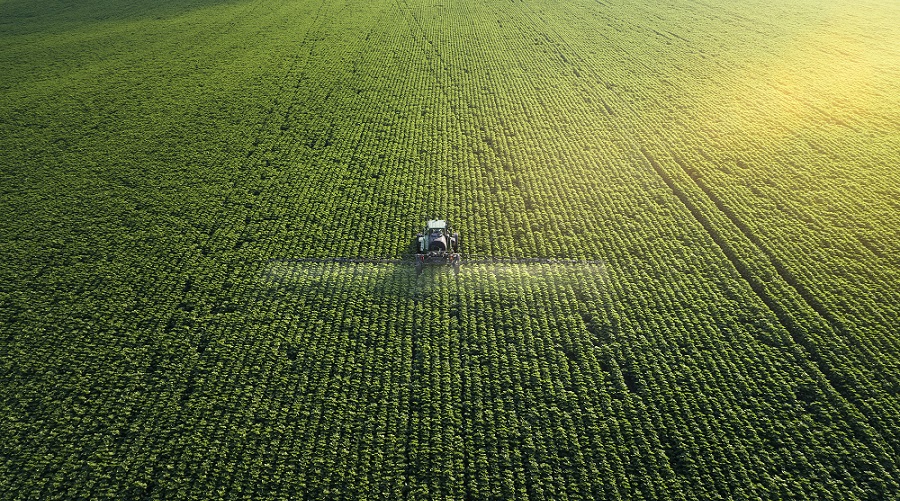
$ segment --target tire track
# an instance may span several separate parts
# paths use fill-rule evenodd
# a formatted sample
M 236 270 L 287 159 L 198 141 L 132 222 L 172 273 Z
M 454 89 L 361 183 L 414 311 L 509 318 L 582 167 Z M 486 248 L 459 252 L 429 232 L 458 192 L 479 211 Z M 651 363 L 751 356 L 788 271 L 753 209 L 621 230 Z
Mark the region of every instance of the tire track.
M 765 305 L 772 311 L 798 344 L 810 351 L 805 342 L 801 342 L 798 332 L 801 329 L 785 309 L 770 295 L 765 286 L 741 258 L 738 253 L 696 204 L 692 201 L 690 196 L 681 189 L 655 158 L 644 147 L 640 147 L 640 151 L 649 164 L 710 237 L 723 253 L 745 282 L 749 284 L 751 288 Z M 723 209 L 717 204 L 720 211 Z
M 753 271 L 727 239 L 684 190 L 682 190 L 671 176 L 645 147 L 640 147 L 641 153 L 654 170 L 719 248 L 734 268 L 756 295 L 776 317 L 796 345 L 802 348 L 804 356 L 825 379 L 828 385 L 851 409 L 851 417 L 865 424 L 865 430 L 853 427 L 857 438 L 865 443 L 879 455 L 883 466 L 888 470 L 895 469 L 895 461 L 890 457 L 896 457 L 897 451 L 882 431 L 880 420 L 872 421 L 877 415 L 849 389 L 843 378 L 823 356 L 815 341 L 810 339 L 808 330 L 796 320 L 791 311 L 776 297 L 770 292 L 757 273 Z M 795 286 L 797 280 L 788 274 L 783 274 L 786 270 L 761 247 L 758 237 L 747 234 L 748 228 L 732 218 L 733 214 L 722 202 L 702 188 L 693 177 L 684 171 L 716 207 L 753 246 L 777 272 L 779 278 L 791 288 L 801 300 L 833 330 L 839 332 L 820 311 L 822 307 L 811 304 Z M 866 431 L 872 433 L 875 437 L 869 437 Z
M 707 186 L 700 179 L 695 170 L 691 168 L 674 152 L 670 152 L 674 161 L 685 174 L 706 196 L 725 217 L 763 254 L 785 283 L 789 285 L 805 303 L 833 328 L 836 332 L 843 335 L 855 348 L 866 351 L 857 337 L 852 334 L 840 320 L 821 303 L 807 287 L 803 285 L 774 253 L 765 245 L 757 234 L 751 229 Z M 642 153 L 647 157 L 647 153 L 642 148 Z
M 890 416 L 882 419 L 884 412 L 875 412 L 867 402 L 866 397 L 855 394 L 834 365 L 826 359 L 822 349 L 815 340 L 810 339 L 807 329 L 785 304 L 785 300 L 769 290 L 759 274 L 753 270 L 739 251 L 729 243 L 725 233 L 735 230 L 746 239 L 765 262 L 774 269 L 778 277 L 801 302 L 800 307 L 806 306 L 825 327 L 831 329 L 839 338 L 847 341 L 849 347 L 859 355 L 867 354 L 856 337 L 803 285 L 793 275 L 746 225 L 741 222 L 730 208 L 698 180 L 669 147 L 658 145 L 674 157 L 678 169 L 696 185 L 699 191 L 733 228 L 721 227 L 703 212 L 700 200 L 694 201 L 692 194 L 687 193 L 642 143 L 642 138 L 654 138 L 657 134 L 641 121 L 641 117 L 628 102 L 616 93 L 612 93 L 618 113 L 610 115 L 620 128 L 634 132 L 627 141 L 632 148 L 641 153 L 644 159 L 722 251 L 732 266 L 777 319 L 797 346 L 803 350 L 802 357 L 812 364 L 803 369 L 816 379 L 815 371 L 822 375 L 829 386 L 849 408 L 848 423 L 852 425 L 851 419 L 864 426 L 851 426 L 857 438 L 871 448 L 887 471 L 896 471 L 898 452 L 890 440 Z M 545 25 L 552 37 L 570 56 L 569 63 L 584 75 L 593 77 L 593 81 L 602 81 L 601 77 L 591 65 L 583 64 L 585 60 L 566 38 L 535 12 L 530 18 L 536 26 Z M 579 83 L 583 93 L 591 95 L 595 92 L 587 83 Z M 897 414 L 892 405 L 888 411 Z M 871 387 L 877 386 L 869 381 Z

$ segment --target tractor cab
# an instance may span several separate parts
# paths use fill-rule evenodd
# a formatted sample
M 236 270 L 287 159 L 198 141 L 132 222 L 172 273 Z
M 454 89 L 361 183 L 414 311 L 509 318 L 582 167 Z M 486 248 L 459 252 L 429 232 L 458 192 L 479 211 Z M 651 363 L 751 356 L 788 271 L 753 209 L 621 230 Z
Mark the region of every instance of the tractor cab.
M 459 235 L 452 231 L 445 220 L 429 220 L 422 232 L 417 235 L 416 261 L 418 273 L 422 270 L 425 264 L 434 263 L 451 264 L 457 272 L 460 264 L 459 244 Z
M 426 224 L 424 231 L 418 235 L 418 253 L 444 252 L 449 251 L 448 240 L 452 239 L 445 220 L 429 220 Z
M 429 251 L 433 252 L 438 251 L 447 251 L 447 244 L 446 239 L 444 235 L 441 230 L 434 229 L 429 236 L 428 252 Z

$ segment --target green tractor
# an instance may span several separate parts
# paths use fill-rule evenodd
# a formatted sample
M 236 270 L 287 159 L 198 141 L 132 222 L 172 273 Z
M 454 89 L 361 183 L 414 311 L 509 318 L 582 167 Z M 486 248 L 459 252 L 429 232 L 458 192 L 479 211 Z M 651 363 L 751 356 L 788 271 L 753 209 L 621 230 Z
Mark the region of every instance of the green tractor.
M 461 255 L 459 251 L 460 238 L 458 233 L 453 232 L 445 220 L 429 220 L 426 224 L 424 231 L 417 234 L 416 260 L 415 264 L 417 274 L 421 274 L 425 266 L 429 264 L 446 264 L 452 266 L 455 273 L 459 273 L 461 262 Z

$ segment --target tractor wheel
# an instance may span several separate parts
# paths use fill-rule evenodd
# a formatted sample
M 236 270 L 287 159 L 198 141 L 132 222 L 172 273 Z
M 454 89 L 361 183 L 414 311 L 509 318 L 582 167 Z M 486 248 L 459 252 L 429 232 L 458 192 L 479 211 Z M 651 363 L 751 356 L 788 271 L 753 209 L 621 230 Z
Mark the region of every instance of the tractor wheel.
M 420 252 L 421 248 L 421 239 L 423 235 L 420 232 L 416 237 L 410 244 L 410 251 L 415 254 L 416 253 Z
M 459 252 L 460 242 L 460 238 L 459 233 L 453 233 L 452 235 L 453 247 L 453 251 L 455 252 Z

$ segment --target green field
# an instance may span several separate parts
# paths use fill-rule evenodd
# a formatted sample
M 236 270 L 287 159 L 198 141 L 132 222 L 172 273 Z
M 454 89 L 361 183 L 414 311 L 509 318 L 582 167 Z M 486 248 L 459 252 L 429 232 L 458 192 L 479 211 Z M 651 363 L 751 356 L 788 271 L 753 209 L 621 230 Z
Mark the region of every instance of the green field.
M 0 499 L 781 499 L 900 500 L 900 4 L 894 0 L 697 1 L 543 0 L 0 0 Z M 457 277 L 446 268 L 429 268 L 419 277 L 407 263 L 326 263 L 331 257 L 410 259 L 410 244 L 425 215 L 444 217 L 459 229 L 469 260 Z M 588 263 L 495 262 L 491 258 L 554 258 Z

